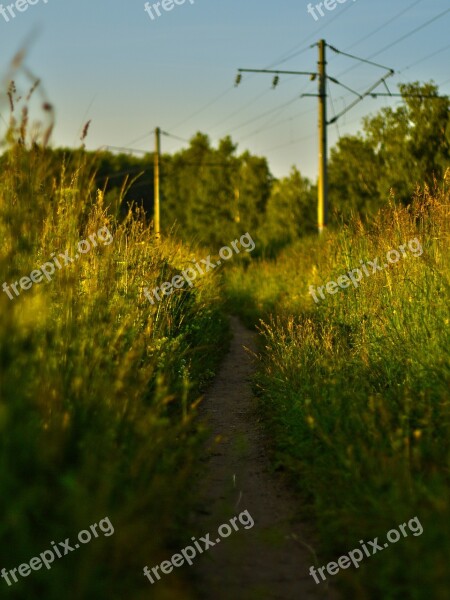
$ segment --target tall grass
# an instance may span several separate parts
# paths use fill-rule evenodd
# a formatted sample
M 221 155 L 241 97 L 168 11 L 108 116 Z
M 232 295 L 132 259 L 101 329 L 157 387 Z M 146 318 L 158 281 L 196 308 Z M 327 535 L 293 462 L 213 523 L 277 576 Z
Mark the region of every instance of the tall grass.
M 201 450 L 202 430 L 193 422 L 200 385 L 210 377 L 218 361 L 218 341 L 227 339 L 217 281 L 206 274 L 193 289 L 182 289 L 152 306 L 143 294 L 143 286 L 155 287 L 189 264 L 191 250 L 168 240 L 156 244 L 143 212 L 131 208 L 125 219 L 118 220 L 118 208 L 105 207 L 104 194 L 93 186 L 95 165 L 86 164 L 82 154 L 79 164 L 62 164 L 59 177 L 49 177 L 44 139 L 27 140 L 23 122 L 11 121 L 7 166 L 0 176 L 0 282 L 14 283 L 67 249 L 74 258 L 78 241 L 106 227 L 114 239 L 108 246 L 100 243 L 73 263 L 56 271 L 51 281 L 36 284 L 12 299 L 0 292 L 0 513 L 0 568 L 12 569 L 51 548 L 50 541 L 75 540 L 78 532 L 108 516 L 116 530 L 113 536 L 96 539 L 65 557 L 56 560 L 51 570 L 41 569 L 10 587 L 1 579 L 2 597 L 35 599 L 78 598 L 187 598 L 190 594 L 179 585 L 176 574 L 151 588 L 141 568 L 159 563 L 180 534 L 189 500 L 191 470 Z
M 228 273 L 229 294 L 236 310 L 245 303 L 247 318 L 266 315 L 259 328 L 262 342 L 257 381 L 262 409 L 274 437 L 276 466 L 287 469 L 313 510 L 321 536 L 319 567 L 359 546 L 359 540 L 386 539 L 386 532 L 417 515 L 424 529 L 422 536 L 406 538 L 362 563 L 359 569 L 342 570 L 337 578 L 345 591 L 344 596 L 356 599 L 415 600 L 447 598 L 450 585 L 448 566 L 450 543 L 449 461 L 450 457 L 450 380 L 449 248 L 450 244 L 448 178 L 441 188 L 419 192 L 410 208 L 392 205 L 366 226 L 357 220 L 343 230 L 288 252 L 273 263 L 252 264 L 245 273 L 238 269 Z M 315 304 L 308 292 L 309 285 L 322 285 L 376 257 L 384 258 L 387 251 L 418 237 L 424 251 L 421 257 L 408 256 L 384 270 L 365 277 L 357 289 L 352 286 Z

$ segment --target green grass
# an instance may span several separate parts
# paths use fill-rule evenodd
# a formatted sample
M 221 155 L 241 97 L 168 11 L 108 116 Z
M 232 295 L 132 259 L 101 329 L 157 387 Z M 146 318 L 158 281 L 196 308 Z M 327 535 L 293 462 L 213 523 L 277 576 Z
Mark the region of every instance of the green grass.
M 449 495 L 450 425 L 449 386 L 450 381 L 449 246 L 449 200 L 448 181 L 439 190 L 420 193 L 410 208 L 390 206 L 368 225 L 356 221 L 347 228 L 286 252 L 274 262 L 253 263 L 245 272 L 238 268 L 226 273 L 231 307 L 249 321 L 264 316 L 259 326 L 261 346 L 256 384 L 262 412 L 274 441 L 274 464 L 288 471 L 316 519 L 320 535 L 319 567 L 359 546 L 359 540 L 384 539 L 389 530 L 417 516 L 425 530 L 421 536 L 406 538 L 363 563 L 359 569 L 342 570 L 337 577 L 347 598 L 392 600 L 432 598 L 442 600 L 447 597 L 450 586 L 448 567 L 450 514 Z M 309 285 L 322 285 L 376 257 L 383 258 L 388 250 L 396 248 L 417 237 L 423 248 L 422 256 L 409 255 L 384 270 L 365 277 L 357 289 L 352 286 L 315 304 L 308 292 Z
M 51 570 L 41 569 L 10 587 L 1 579 L 2 597 L 35 599 L 78 598 L 189 598 L 175 573 L 152 588 L 141 572 L 144 566 L 158 564 L 187 534 L 185 519 L 192 497 L 191 476 L 203 449 L 204 432 L 196 421 L 195 405 L 205 384 L 212 377 L 228 337 L 217 276 L 204 275 L 192 289 L 182 289 L 152 306 L 143 294 L 143 286 L 154 288 L 191 263 L 193 250 L 165 240 L 157 244 L 143 212 L 134 209 L 119 221 L 118 208 L 106 207 L 103 193 L 92 186 L 94 164 L 62 165 L 59 178 L 48 178 L 45 147 L 11 142 L 7 166 L 0 176 L 0 282 L 14 283 L 60 252 L 75 257 L 77 243 L 106 226 L 114 239 L 108 246 L 100 243 L 73 263 L 57 270 L 50 282 L 38 283 L 12 300 L 0 292 L 0 513 L 1 568 L 12 569 L 51 548 L 50 543 L 76 538 L 78 532 L 108 516 L 115 529 L 114 535 L 97 539 L 55 562 Z

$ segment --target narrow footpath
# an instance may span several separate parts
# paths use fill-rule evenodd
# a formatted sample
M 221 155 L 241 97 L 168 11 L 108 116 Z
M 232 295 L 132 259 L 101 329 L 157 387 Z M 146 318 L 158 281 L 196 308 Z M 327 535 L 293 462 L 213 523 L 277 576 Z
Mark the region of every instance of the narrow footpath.
M 216 540 L 218 527 L 247 509 L 256 524 L 247 530 L 237 521 L 239 528 L 196 559 L 193 575 L 196 581 L 196 599 L 203 600 L 336 600 L 337 596 L 323 583 L 317 586 L 308 572 L 314 561 L 314 554 L 311 545 L 311 536 L 307 526 L 299 522 L 295 515 L 298 502 L 278 477 L 270 473 L 266 442 L 256 411 L 256 400 L 252 393 L 250 379 L 253 369 L 251 358 L 245 348 L 255 351 L 255 334 L 243 327 L 239 320 L 232 317 L 231 322 L 233 334 L 230 350 L 213 385 L 203 403 L 203 416 L 211 430 L 210 452 L 206 459 L 206 471 L 201 474 L 199 497 L 195 527 L 199 537 L 210 531 L 212 540 Z

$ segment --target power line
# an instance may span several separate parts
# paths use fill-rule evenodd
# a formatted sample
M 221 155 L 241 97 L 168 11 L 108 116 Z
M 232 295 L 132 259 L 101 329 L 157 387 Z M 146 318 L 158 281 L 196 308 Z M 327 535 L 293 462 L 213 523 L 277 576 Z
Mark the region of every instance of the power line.
M 346 11 L 350 9 L 353 6 L 350 4 L 325 23 L 317 30 L 303 41 L 284 53 L 277 59 L 266 67 L 268 69 L 279 64 L 282 64 L 295 57 L 299 56 L 312 48 L 315 44 L 304 47 L 297 51 L 297 49 L 311 39 L 317 36 L 319 32 L 328 27 L 335 21 L 343 16 Z M 172 130 L 177 129 L 227 95 L 235 88 L 231 86 L 210 101 L 181 121 L 171 127 Z M 137 143 L 135 142 L 130 142 L 130 144 Z M 255 100 L 259 99 L 259 95 Z M 238 110 L 233 116 L 239 112 Z M 213 128 L 217 126 L 216 124 Z
M 269 69 L 282 64 L 295 57 L 297 57 L 303 54 L 311 49 L 316 45 L 314 44 L 305 47 L 300 50 L 289 55 L 288 57 L 281 60 L 276 61 L 267 66 L 266 68 Z M 317 33 L 317 32 L 308 37 L 305 41 L 306 41 L 313 38 Z M 301 45 L 303 45 L 303 41 Z M 330 23 L 326 24 L 329 25 Z
M 369 55 L 369 59 L 373 58 L 387 49 L 390 48 L 404 40 L 413 35 L 433 22 L 450 11 L 449 8 L 438 15 L 432 18 L 423 24 L 409 32 L 397 40 L 387 45 L 383 48 L 370 56 Z M 400 70 L 399 74 L 408 68 L 410 68 L 432 56 L 447 49 L 449 46 L 443 48 L 428 56 L 413 63 L 401 71 Z M 422 0 L 418 0 L 418 1 L 403 11 L 402 11 L 395 16 L 394 19 L 396 18 L 420 2 Z M 355 65 L 342 72 L 339 76 L 343 75 L 358 67 L 358 65 Z
M 217 123 L 212 126 L 211 129 L 214 129 L 226 121 L 233 116 L 240 113 L 246 108 L 262 97 L 271 92 L 273 88 L 271 89 L 267 89 L 263 91 L 263 92 L 259 94 L 249 102 L 232 113 Z M 281 81 L 277 81 L 276 86 L 280 86 L 295 78 L 293 77 L 289 77 Z M 241 128 L 241 124 L 231 129 L 235 130 Z
M 425 0 L 416 0 L 412 4 L 395 15 L 386 20 L 384 23 L 368 34 L 362 37 L 351 45 L 346 48 L 346 50 L 352 49 L 353 47 L 357 45 L 363 41 L 365 41 L 392 23 L 411 9 L 418 4 Z
M 303 41 L 295 46 L 290 50 L 282 54 L 281 57 L 266 67 L 268 69 L 279 64 L 282 64 L 293 58 L 301 55 L 315 46 L 315 44 L 309 45 L 293 53 L 292 52 L 309 40 L 317 36 L 319 32 L 332 24 L 336 20 L 345 14 L 346 11 L 350 9 L 352 5 L 348 5 L 336 15 L 330 19 L 317 30 Z M 171 129 L 177 129 L 228 94 L 235 87 L 232 86 L 196 111 L 182 121 L 171 127 Z M 218 123 L 212 126 L 212 130 L 217 127 L 230 118 L 234 116 L 255 102 L 268 92 L 263 92 L 248 103 Z M 288 53 L 287 58 L 285 55 Z
M 351 58 L 386 70 L 385 74 L 367 90 L 361 95 L 336 79 L 327 75 L 326 49 L 328 45 L 322 38 L 317 44 L 319 52 L 317 72 L 296 71 L 296 75 L 309 75 L 311 79 L 318 79 L 318 94 L 302 94 L 302 97 L 309 96 L 314 96 L 318 98 L 319 118 L 319 124 L 318 128 L 319 134 L 319 174 L 318 197 L 318 230 L 320 234 L 327 224 L 328 204 L 327 145 L 328 145 L 327 134 L 329 125 L 337 122 L 340 117 L 350 110 L 383 82 L 387 90 L 386 79 L 394 74 L 394 70 L 366 59 L 347 54 Z M 358 96 L 356 100 L 329 121 L 327 119 L 327 84 L 328 80 L 344 87 Z M 277 71 L 265 69 L 246 69 L 238 68 L 238 74 L 244 72 L 277 74 L 276 81 L 279 73 L 294 73 L 290 71 Z M 331 47 L 336 54 L 341 52 L 335 48 Z M 302 139 L 286 144 L 292 145 Z M 275 150 L 286 145 L 270 149 Z M 237 82 L 241 81 L 238 76 Z
M 315 133 L 310 135 L 302 137 L 284 144 L 283 144 L 267 149 L 260 151 L 263 153 L 273 152 L 280 149 L 288 146 L 293 145 L 305 140 L 313 138 L 317 135 Z
M 272 152 L 279 149 L 283 148 L 313 137 L 316 135 L 312 133 L 312 135 L 304 137 L 298 139 L 263 151 L 264 152 Z M 373 98 L 377 96 L 394 97 L 405 97 L 401 94 L 378 94 L 374 93 L 367 96 Z M 346 126 L 350 125 L 359 121 L 360 121 L 361 117 L 357 117 L 357 118 L 345 123 Z M 418 97 L 425 98 L 439 98 L 439 96 L 427 95 L 418 95 Z M 437 85 L 441 87 L 449 83 L 450 83 L 450 79 L 449 79 Z M 339 140 L 341 137 L 339 131 L 338 133 Z M 331 94 L 329 99 L 332 101 Z M 411 96 L 414 97 L 414 95 Z M 334 107 L 333 110 L 334 113 Z
M 369 60 L 381 54 L 387 50 L 402 42 L 410 37 L 414 35 L 434 22 L 449 12 L 450 12 L 450 8 L 449 8 L 435 16 L 430 19 L 421 25 L 415 28 L 402 36 L 396 40 L 388 44 L 376 52 L 369 56 L 367 60 Z M 360 65 L 355 65 L 342 72 L 339 76 L 346 74 L 351 71 L 358 67 Z
M 384 47 L 380 50 L 374 54 L 368 58 L 373 58 L 384 52 L 389 49 L 415 34 L 445 15 L 450 12 L 450 7 L 434 17 L 430 19 L 420 26 L 414 29 L 393 42 Z
M 251 118 L 240 124 L 232 128 L 233 133 L 234 132 L 245 127 L 250 124 L 261 119 L 270 114 L 276 113 L 278 114 L 285 110 L 291 104 L 301 97 L 301 94 L 297 93 L 292 99 L 288 101 L 283 105 L 270 109 L 266 111 L 261 114 Z M 295 77 L 293 76 L 281 81 L 278 85 L 281 85 L 286 82 L 291 80 Z M 307 89 L 308 85 L 310 85 L 309 81 L 304 89 Z M 250 136 L 251 134 L 246 135 L 244 139 Z M 268 122 L 272 121 L 272 117 Z
M 231 86 L 207 103 L 180 122 L 170 128 L 171 129 L 177 129 L 196 116 L 211 106 L 230 93 L 234 88 L 234 86 Z
M 375 92 L 369 94 L 372 98 L 385 97 L 390 97 L 409 98 L 432 99 L 442 99 L 447 96 L 442 96 L 431 94 L 410 94 L 406 96 L 401 93 L 381 93 Z
M 266 111 L 260 115 L 253 117 L 234 129 L 235 130 L 239 129 L 268 115 L 269 114 L 271 114 L 276 111 L 283 107 L 286 107 L 292 104 L 300 98 L 299 94 L 296 94 L 296 96 L 281 106 L 282 107 L 278 106 L 274 108 L 270 109 Z
M 365 59 L 360 58 L 353 55 L 350 55 L 342 51 L 338 51 L 334 48 L 330 46 L 334 51 L 344 54 L 352 58 L 366 62 L 375 66 L 381 67 L 383 66 Z M 416 4 L 424 0 L 417 0 L 413 5 L 402 11 L 395 16 L 394 19 L 397 18 L 411 8 Z M 313 44 L 299 51 L 299 54 L 303 53 L 317 44 Z M 355 92 L 340 82 L 334 79 L 334 83 L 338 84 L 355 93 Z M 245 122 L 244 125 L 239 126 L 233 130 L 239 129 L 244 126 L 248 124 L 248 122 Z M 262 113 L 261 118 L 267 114 L 268 113 Z M 286 107 L 282 107 L 282 111 Z M 336 18 L 340 15 L 336 15 L 335 19 Z M 258 132 L 262 129 L 258 129 L 257 132 Z M 284 63 L 287 59 L 283 60 Z M 346 7 L 347 10 L 350 7 Z M 342 11 L 341 14 L 346 11 Z M 309 39 L 311 38 L 306 38 Z M 250 136 L 245 136 L 248 137 Z
M 279 125 L 292 120 L 292 119 L 309 113 L 315 111 L 315 109 L 309 109 L 300 113 L 297 113 L 280 121 L 273 123 L 273 119 L 277 117 L 280 113 L 286 110 L 287 106 L 280 108 L 277 115 L 271 118 L 264 124 L 257 129 L 244 136 L 240 138 L 241 140 L 246 139 L 263 131 L 271 129 Z
M 300 46 L 301 46 L 310 40 L 316 38 L 321 31 L 328 27 L 338 19 L 342 17 L 348 9 L 349 10 L 352 6 L 352 4 L 347 5 L 349 6 L 342 8 L 339 13 L 335 15 L 315 31 L 299 44 L 298 44 L 288 51 L 283 53 L 280 58 L 276 60 L 265 68 L 269 69 L 273 67 L 284 63 L 291 59 L 304 53 L 314 47 L 316 44 L 309 45 L 296 52 L 293 52 Z M 286 53 L 288 56 L 286 57 Z
M 361 61 L 362 62 L 366 62 L 375 66 L 383 66 L 371 62 L 370 58 L 373 58 L 387 49 L 409 37 L 419 31 L 450 11 L 449 9 L 431 19 L 427 22 L 416 28 L 401 38 L 389 44 L 377 52 L 370 56 L 369 59 L 363 59 L 347 53 L 343 51 L 338 52 L 342 54 Z M 385 27 L 389 23 L 399 18 L 418 4 L 424 0 L 417 0 L 409 6 L 399 12 L 390 19 L 366 36 L 362 38 L 346 49 L 349 49 L 356 45 L 361 41 L 370 37 Z M 357 67 L 353 66 L 347 70 L 340 74 L 340 76 Z M 306 47 L 301 52 L 305 51 L 313 46 Z M 438 53 L 445 50 L 448 46 L 437 52 Z M 434 53 L 422 60 L 435 55 Z M 335 83 L 343 84 L 335 80 Z M 334 47 L 329 46 L 334 50 Z M 410 67 L 415 65 L 413 63 Z M 353 89 L 351 93 L 354 93 Z M 257 133 L 261 130 L 260 128 Z
M 416 0 L 413 4 L 404 9 L 392 17 L 387 20 L 380 26 L 368 34 L 364 36 L 355 42 L 350 46 L 345 49 L 348 50 L 371 37 L 380 31 L 385 27 L 396 20 L 410 10 L 415 6 L 425 0 Z M 313 34 L 307 38 L 306 37 L 306 41 L 317 35 L 322 29 L 331 24 L 335 20 L 345 13 L 351 6 L 351 4 L 337 15 Z M 266 68 L 271 68 L 271 67 L 286 61 L 295 56 L 299 55 L 308 50 L 312 48 L 315 44 L 310 45 L 296 53 L 293 54 L 281 62 L 272 64 Z
M 148 136 L 153 135 L 155 130 L 153 129 L 149 131 L 135 139 L 125 144 L 126 146 L 130 146 L 140 141 L 145 138 L 150 137 Z
M 450 44 L 449 44 L 444 47 L 439 49 L 428 55 L 410 64 L 399 71 L 398 70 L 397 74 L 400 74 L 413 67 L 449 49 L 450 49 Z
M 190 141 L 186 139 L 176 135 L 170 133 L 165 131 L 161 130 L 161 134 L 165 135 L 164 136 L 172 138 L 176 140 L 181 141 L 185 143 L 190 143 Z
M 329 83 L 328 84 L 328 91 L 333 114 L 333 117 L 334 119 L 336 115 L 336 111 L 335 111 L 333 99 L 331 91 L 331 87 Z M 337 121 L 337 119 L 335 122 L 337 134 L 338 134 L 338 138 L 340 141 L 341 135 L 340 137 L 339 125 Z M 332 79 L 330 78 L 329 78 L 330 80 Z
M 213 125 L 212 125 L 211 129 L 218 127 L 237 114 L 238 114 L 257 101 L 271 91 L 270 89 L 266 89 L 260 93 L 249 101 L 248 103 L 234 111 Z
M 316 43 L 304 47 L 297 51 L 292 53 L 297 48 L 317 36 L 319 32 L 332 24 L 336 20 L 345 14 L 346 11 L 350 9 L 352 5 L 348 5 L 336 15 L 312 34 L 305 39 L 301 44 L 298 44 L 288 52 L 288 56 L 285 57 L 286 52 L 282 54 L 280 58 L 276 60 L 264 69 L 270 69 L 276 65 L 280 65 L 295 57 L 299 56 L 316 46 Z M 226 117 L 220 124 L 236 114 L 237 114 L 253 103 L 252 100 L 251 102 L 234 112 L 230 117 Z M 256 101 L 267 92 L 264 93 L 256 97 L 253 101 Z M 213 128 L 214 128 L 219 125 L 214 125 Z

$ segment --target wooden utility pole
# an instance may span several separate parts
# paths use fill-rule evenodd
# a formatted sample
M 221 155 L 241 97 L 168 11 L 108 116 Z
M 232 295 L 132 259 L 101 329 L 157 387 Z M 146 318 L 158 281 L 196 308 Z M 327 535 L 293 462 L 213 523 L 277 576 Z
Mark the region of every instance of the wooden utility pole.
M 161 131 L 159 127 L 155 127 L 155 140 L 154 163 L 154 230 L 156 239 L 160 239 L 160 139 Z
M 318 128 L 319 132 L 319 173 L 317 210 L 318 232 L 321 233 L 328 224 L 328 180 L 327 157 L 327 127 L 335 122 L 344 114 L 369 95 L 375 97 L 382 94 L 372 92 L 382 83 L 386 88 L 389 96 L 396 96 L 390 93 L 385 80 L 394 74 L 394 70 L 366 59 L 362 59 L 341 51 L 328 44 L 323 39 L 311 46 L 318 45 L 319 52 L 318 67 L 318 73 L 299 71 L 292 71 L 261 69 L 238 69 L 238 74 L 235 81 L 235 86 L 240 85 L 242 78 L 242 73 L 246 72 L 255 73 L 270 73 L 276 75 L 273 81 L 273 89 L 277 86 L 280 74 L 309 75 L 312 81 L 318 77 L 319 83 L 318 94 L 303 93 L 300 97 L 310 96 L 319 98 Z M 358 93 L 334 78 L 327 75 L 326 62 L 326 45 L 335 52 L 376 67 L 386 69 L 387 73 L 363 93 Z M 357 99 L 327 122 L 327 80 L 342 86 L 357 96 Z
M 319 143 L 319 170 L 318 193 L 318 205 L 317 209 L 318 223 L 318 230 L 319 234 L 323 232 L 324 227 L 328 225 L 328 180 L 327 157 L 327 104 L 326 81 L 326 45 L 325 40 L 321 39 L 318 44 L 319 52 L 318 68 L 319 80 Z

